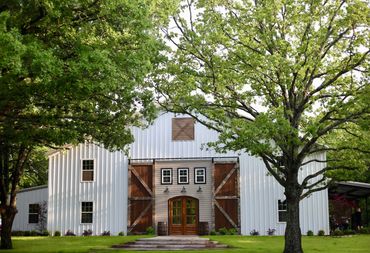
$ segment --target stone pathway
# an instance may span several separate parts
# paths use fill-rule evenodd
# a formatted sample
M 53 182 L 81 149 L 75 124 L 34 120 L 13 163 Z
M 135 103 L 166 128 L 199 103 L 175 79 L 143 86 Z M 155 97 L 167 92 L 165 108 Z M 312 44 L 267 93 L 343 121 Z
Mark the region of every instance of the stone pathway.
M 142 238 L 130 243 L 115 245 L 111 246 L 114 248 L 124 248 L 130 250 L 189 250 L 193 250 L 221 248 L 226 248 L 229 246 L 220 244 L 207 238 L 201 238 L 197 236 L 158 236 L 151 238 Z

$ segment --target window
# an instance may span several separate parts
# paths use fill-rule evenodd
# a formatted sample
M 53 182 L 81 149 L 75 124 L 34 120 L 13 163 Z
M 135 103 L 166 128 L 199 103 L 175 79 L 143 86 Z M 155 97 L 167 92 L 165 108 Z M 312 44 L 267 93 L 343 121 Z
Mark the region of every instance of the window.
M 94 181 L 94 160 L 90 159 L 92 160 L 82 160 L 82 181 Z
M 185 140 L 194 140 L 194 119 L 192 118 L 173 118 L 172 121 L 172 140 L 176 141 Z
M 202 167 L 200 168 L 194 168 L 194 180 L 195 184 L 205 184 L 206 182 L 206 168 Z
M 39 204 L 29 204 L 29 212 L 28 223 L 38 223 L 39 221 L 39 212 L 40 208 Z
M 287 220 L 287 205 L 286 200 L 278 200 L 278 222 L 286 222 Z
M 189 182 L 189 169 L 187 168 L 179 168 L 178 171 L 178 184 L 188 184 Z
M 93 202 L 81 202 L 81 223 L 93 223 Z
M 161 184 L 172 184 L 172 169 L 170 168 L 165 168 L 161 169 Z

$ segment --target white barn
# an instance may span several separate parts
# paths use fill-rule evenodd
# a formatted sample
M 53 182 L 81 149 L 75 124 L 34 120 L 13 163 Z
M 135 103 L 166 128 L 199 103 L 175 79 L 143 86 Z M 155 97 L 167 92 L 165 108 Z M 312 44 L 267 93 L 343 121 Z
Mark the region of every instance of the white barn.
M 285 228 L 285 207 L 283 189 L 267 171 L 262 161 L 243 152 L 230 152 L 223 154 L 204 148 L 204 144 L 217 140 L 218 134 L 202 125 L 183 115 L 177 115 L 170 113 L 164 113 L 155 120 L 154 124 L 146 129 L 132 129 L 136 141 L 131 144 L 129 154 L 125 155 L 121 152 L 110 152 L 102 147 L 91 143 L 80 144 L 63 151 L 57 151 L 49 155 L 48 206 L 48 217 L 47 228 L 51 233 L 70 230 L 79 235 L 85 230 L 91 229 L 95 235 L 109 230 L 114 236 L 120 232 L 142 233 L 150 226 L 155 227 L 161 234 L 167 230 L 169 234 L 201 234 L 208 224 L 210 230 L 224 227 L 238 229 L 242 235 L 249 235 L 251 230 L 256 230 L 262 235 L 266 235 L 268 229 L 276 229 L 276 235 L 283 235 Z M 324 230 L 327 235 L 329 231 L 328 194 L 326 190 L 313 194 L 301 202 L 300 214 L 302 232 Z M 301 170 L 302 176 L 313 173 L 321 168 L 324 164 L 310 163 Z M 16 219 L 26 221 L 21 216 L 26 212 L 20 211 Z M 18 225 L 17 221 L 13 230 L 19 230 Z M 28 208 L 18 204 L 18 209 Z M 22 198 L 21 192 L 17 198 Z

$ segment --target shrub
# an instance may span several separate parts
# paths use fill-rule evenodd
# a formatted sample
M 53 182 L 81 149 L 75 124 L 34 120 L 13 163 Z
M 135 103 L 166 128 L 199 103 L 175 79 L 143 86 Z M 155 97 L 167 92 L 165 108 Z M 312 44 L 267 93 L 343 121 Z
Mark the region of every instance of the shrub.
M 54 234 L 55 237 L 61 236 L 61 232 L 59 231 L 55 231 Z
M 343 231 L 343 234 L 346 235 L 351 235 L 356 234 L 356 232 L 350 229 L 347 229 Z
M 228 229 L 226 229 L 225 227 L 218 230 L 218 231 L 220 235 L 228 235 L 229 233 Z
M 24 236 L 30 236 L 31 234 L 31 232 L 29 231 L 24 231 Z
M 74 234 L 71 230 L 67 230 L 67 233 L 66 231 L 65 236 L 76 236 L 76 234 Z
M 150 228 L 149 226 L 146 230 L 146 234 L 149 235 L 154 235 L 155 233 L 155 232 L 154 228 L 150 226 Z
M 31 231 L 30 232 L 30 236 L 38 236 L 39 234 L 37 231 L 33 230 Z
M 364 234 L 370 234 L 370 227 L 366 228 L 367 227 L 364 227 L 360 229 L 359 232 L 359 233 Z
M 110 236 L 110 234 L 111 236 L 110 231 L 105 231 L 100 235 L 103 236 Z
M 344 234 L 342 230 L 337 229 L 333 231 L 332 230 L 332 235 L 335 236 L 343 236 L 343 234 Z
M 118 236 L 124 236 L 124 232 L 120 232 L 119 231 Z
M 308 230 L 307 232 L 307 236 L 313 236 L 314 234 L 312 230 Z
M 217 232 L 215 230 L 211 230 L 210 233 L 210 235 L 217 235 Z
M 24 236 L 25 232 L 26 231 L 12 231 L 11 234 L 13 236 Z
M 250 235 L 255 236 L 259 236 L 259 232 L 257 230 L 253 229 L 250 233 Z
M 43 236 L 49 236 L 50 235 L 49 231 L 45 230 L 41 232 L 40 235 Z
M 273 229 L 269 228 L 267 231 L 267 233 L 269 236 L 273 236 L 275 234 L 276 230 L 277 229 Z
M 319 230 L 318 232 L 318 236 L 324 236 L 325 234 L 324 230 Z
M 234 228 L 230 228 L 232 229 L 229 229 L 228 234 L 233 235 L 238 235 L 238 230 Z
M 92 234 L 92 230 L 90 229 L 86 230 L 84 230 L 82 234 L 84 236 L 91 236 Z

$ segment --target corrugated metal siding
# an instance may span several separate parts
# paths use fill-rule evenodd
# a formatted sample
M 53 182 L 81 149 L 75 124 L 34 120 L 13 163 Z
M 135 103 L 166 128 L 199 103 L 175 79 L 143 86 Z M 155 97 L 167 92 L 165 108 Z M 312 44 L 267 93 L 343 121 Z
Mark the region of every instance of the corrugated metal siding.
M 80 234 L 86 229 L 91 228 L 93 232 L 98 234 L 105 230 L 109 230 L 114 233 L 121 231 L 126 231 L 127 217 L 127 158 L 120 152 L 111 153 L 101 148 L 91 144 L 82 144 L 70 150 L 51 155 L 49 162 L 49 211 L 48 228 L 52 231 L 59 230 L 63 232 L 70 229 Z M 133 134 L 136 140 L 130 147 L 130 158 L 179 158 L 233 156 L 240 156 L 241 222 L 241 233 L 248 235 L 251 230 L 255 229 L 265 235 L 268 228 L 275 228 L 280 235 L 284 234 L 285 224 L 278 223 L 277 204 L 278 199 L 284 199 L 283 190 L 273 177 L 267 175 L 267 171 L 260 159 L 233 152 L 219 154 L 204 147 L 204 144 L 217 140 L 217 133 L 208 129 L 199 123 L 195 123 L 195 141 L 172 141 L 171 128 L 171 121 L 174 115 L 170 113 L 166 113 L 157 118 L 153 125 L 146 129 L 133 128 Z M 319 229 L 329 231 L 328 203 L 327 190 L 314 194 L 309 198 L 303 201 L 301 205 L 301 225 L 303 234 L 310 229 L 316 233 Z M 92 158 L 97 160 L 96 179 L 94 183 L 81 183 L 81 158 Z M 80 217 L 80 201 L 94 201 L 94 225 L 81 225 L 79 221 Z M 324 165 L 312 163 L 306 166 L 302 173 L 311 173 Z
M 12 231 L 26 231 L 37 230 L 37 224 L 29 224 L 28 222 L 29 208 L 29 204 L 39 204 L 43 202 L 48 200 L 48 189 L 44 187 L 45 188 L 39 188 L 31 189 L 24 191 L 18 193 L 16 199 L 17 208 L 18 212 L 15 217 L 13 224 Z
M 109 231 L 113 234 L 117 234 L 122 231 L 126 233 L 127 227 L 127 173 L 128 159 L 120 152 L 110 152 L 101 147 L 97 146 L 93 144 L 85 143 L 66 151 L 55 154 L 49 157 L 49 192 L 48 215 L 48 230 L 52 232 L 59 231 L 63 234 L 69 229 L 75 233 L 80 235 L 84 230 L 91 229 L 94 234 L 100 234 L 104 231 Z M 95 159 L 94 182 L 81 182 L 81 159 Z M 92 201 L 94 206 L 93 224 L 80 224 L 81 210 L 81 202 Z

